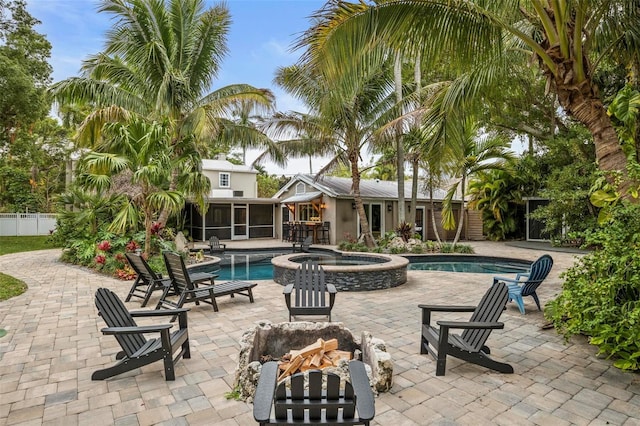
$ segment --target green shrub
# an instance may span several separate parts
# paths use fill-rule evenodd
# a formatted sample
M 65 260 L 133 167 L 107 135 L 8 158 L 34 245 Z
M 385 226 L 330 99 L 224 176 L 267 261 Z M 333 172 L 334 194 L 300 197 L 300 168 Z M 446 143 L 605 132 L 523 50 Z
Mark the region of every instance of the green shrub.
M 585 241 L 588 245 L 599 248 L 583 257 L 562 275 L 564 279 L 563 288 L 559 296 L 545 307 L 545 315 L 565 338 L 569 339 L 572 335 L 583 334 L 590 336 L 590 343 L 599 347 L 599 353 L 613 359 L 616 367 L 626 370 L 640 370 L 640 206 L 624 204 L 613 209 L 612 219 L 604 226 L 585 234 Z

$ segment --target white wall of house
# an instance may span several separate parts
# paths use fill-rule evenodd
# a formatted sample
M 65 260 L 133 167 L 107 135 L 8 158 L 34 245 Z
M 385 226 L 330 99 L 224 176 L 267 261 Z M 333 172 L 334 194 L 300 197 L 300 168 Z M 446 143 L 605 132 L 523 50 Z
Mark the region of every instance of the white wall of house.
M 257 198 L 257 172 L 249 166 L 233 164 L 225 160 L 211 160 L 207 159 L 202 161 L 203 169 L 203 174 L 211 181 L 211 191 L 208 197 L 215 198 Z

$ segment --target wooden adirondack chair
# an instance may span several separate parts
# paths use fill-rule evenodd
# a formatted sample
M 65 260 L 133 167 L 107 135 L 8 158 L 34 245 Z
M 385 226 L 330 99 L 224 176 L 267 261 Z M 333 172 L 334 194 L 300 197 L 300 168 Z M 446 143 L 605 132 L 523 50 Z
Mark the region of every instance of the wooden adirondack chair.
M 188 272 L 181 256 L 175 253 L 169 252 L 164 252 L 163 254 L 168 273 L 173 285 L 178 291 L 179 296 L 177 301 L 172 301 L 166 297 L 169 293 L 168 289 L 161 297 L 155 309 L 163 307 L 172 308 L 180 308 L 186 303 L 195 303 L 197 306 L 201 302 L 212 305 L 214 311 L 218 312 L 218 306 L 216 301 L 216 297 L 228 295 L 232 297 L 236 294 L 244 295 L 249 298 L 250 302 L 254 302 L 252 290 L 257 284 L 243 281 L 231 281 L 213 285 L 213 278 L 217 275 L 211 275 L 211 285 L 201 286 L 192 278 Z
M 304 262 L 296 272 L 295 277 L 295 282 L 286 286 L 283 292 L 289 313 L 289 322 L 294 317 L 298 315 L 321 315 L 328 316 L 328 320 L 331 321 L 331 311 L 335 301 L 336 289 L 334 285 L 325 283 L 325 277 L 323 268 L 315 262 Z
M 308 235 L 305 239 L 300 242 L 293 242 L 292 247 L 293 252 L 298 252 L 296 251 L 308 253 L 309 249 L 313 242 L 313 237 Z
M 539 310 L 541 310 L 541 305 L 536 291 L 540 284 L 545 280 L 553 266 L 553 258 L 546 254 L 536 260 L 532 265 L 528 273 L 518 273 L 515 278 L 494 277 L 493 282 L 502 282 L 507 285 L 509 293 L 509 301 L 515 301 L 521 314 L 525 314 L 523 296 L 531 296 L 534 300 Z
M 133 297 L 137 297 L 143 299 L 141 307 L 145 307 L 154 291 L 159 290 L 163 290 L 172 284 L 170 278 L 162 278 L 161 274 L 157 274 L 140 255 L 132 253 L 125 253 L 128 262 L 137 275 L 136 279 L 131 287 L 129 292 L 125 300 L 126 303 Z
M 226 244 L 221 244 L 217 236 L 212 236 L 209 240 L 209 253 L 212 254 L 216 253 L 220 254 L 224 253 L 224 252 L 226 248 Z
M 451 356 L 504 373 L 514 373 L 511 365 L 496 361 L 489 357 L 490 349 L 484 345 L 492 330 L 504 328 L 504 324 L 497 322 L 508 300 L 508 290 L 504 283 L 495 283 L 487 291 L 477 306 L 454 306 L 418 305 L 422 310 L 422 329 L 420 347 L 420 354 L 430 353 L 436 360 L 436 375 L 441 376 L 445 374 L 447 354 Z M 431 312 L 473 312 L 469 321 L 437 321 L 438 328 L 431 324 Z M 450 334 L 450 329 L 463 329 L 462 335 Z
M 104 320 L 108 327 L 101 330 L 102 334 L 115 336 L 122 349 L 116 356 L 118 362 L 111 367 L 95 371 L 92 375 L 92 380 L 102 380 L 149 364 L 163 359 L 166 380 L 175 380 L 174 364 L 181 358 L 190 358 L 190 352 L 187 323 L 187 309 L 162 310 L 128 311 L 123 303 L 115 293 L 105 288 L 98 288 L 95 297 L 95 301 L 99 314 Z M 155 325 L 138 326 L 133 318 L 142 317 L 175 316 L 179 318 L 179 328 L 171 333 L 172 325 L 167 323 Z M 144 337 L 144 333 L 157 333 L 158 337 L 148 340 Z M 177 355 L 172 357 L 177 350 Z
M 301 424 L 368 425 L 375 415 L 375 404 L 373 395 L 364 365 L 361 361 L 354 360 L 349 362 L 350 381 L 345 381 L 342 391 L 340 377 L 332 373 L 324 373 L 319 370 L 309 371 L 309 389 L 305 392 L 304 373 L 292 375 L 290 381 L 291 387 L 287 389 L 287 379 L 277 385 L 278 363 L 273 361 L 265 363 L 262 368 L 254 399 L 253 417 L 260 425 L 275 424 L 285 424 L 296 425 Z M 323 376 L 326 376 L 326 390 L 322 390 Z M 273 406 L 274 416 L 270 416 Z

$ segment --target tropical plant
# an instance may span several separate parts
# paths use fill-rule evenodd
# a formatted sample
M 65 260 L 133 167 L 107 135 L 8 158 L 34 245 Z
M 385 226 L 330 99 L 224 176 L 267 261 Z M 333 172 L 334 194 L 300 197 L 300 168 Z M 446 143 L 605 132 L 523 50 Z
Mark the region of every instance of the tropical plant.
M 513 154 L 508 148 L 509 142 L 502 138 L 489 135 L 480 135 L 480 129 L 477 122 L 472 118 L 467 116 L 452 121 L 452 137 L 450 142 L 453 146 L 453 154 L 449 159 L 449 163 L 445 166 L 453 177 L 457 179 L 450 187 L 443 202 L 443 225 L 445 229 L 453 229 L 456 224 L 453 214 L 452 203 L 454 196 L 459 193 L 461 197 L 460 207 L 456 233 L 453 243 L 454 247 L 459 240 L 464 223 L 465 211 L 465 196 L 467 189 L 467 179 L 484 170 L 499 169 L 504 168 L 506 162 L 513 160 Z
M 190 186 L 194 179 L 183 179 L 183 171 L 188 177 L 200 172 L 202 157 L 207 155 L 228 121 L 223 120 L 233 108 L 243 103 L 269 105 L 273 98 L 269 91 L 242 84 L 227 86 L 207 94 L 227 51 L 226 38 L 230 23 L 229 12 L 223 4 L 205 9 L 204 0 L 101 0 L 98 10 L 115 17 L 114 26 L 108 33 L 104 51 L 85 60 L 82 67 L 82 75 L 56 83 L 51 91 L 56 101 L 62 105 L 90 104 L 93 109 L 80 126 L 78 141 L 88 147 L 99 142 L 104 123 L 116 121 L 125 122 L 133 116 L 139 116 L 151 121 L 167 123 L 172 157 L 171 167 L 170 190 L 180 189 L 187 195 L 194 196 L 201 209 L 205 209 L 203 186 Z M 158 220 L 165 224 L 170 210 L 163 210 Z
M 79 173 L 78 184 L 84 188 L 102 193 L 109 191 L 121 193 L 126 202 L 122 204 L 108 230 L 117 233 L 135 232 L 140 222 L 145 230 L 145 240 L 144 253 L 150 256 L 152 227 L 162 209 L 177 213 L 185 202 L 181 193 L 167 189 L 171 173 L 170 136 L 168 126 L 162 123 L 149 122 L 139 118 L 133 118 L 125 123 L 110 123 L 105 126 L 103 133 L 103 141 L 97 146 L 96 150 L 85 155 L 79 165 Z M 207 193 L 210 184 L 207 178 L 201 179 L 199 183 Z M 201 175 L 196 174 L 195 180 Z
M 597 249 L 582 257 L 563 274 L 564 281 L 562 291 L 556 299 L 548 303 L 545 309 L 545 315 L 567 339 L 574 335 L 584 334 L 590 337 L 590 343 L 598 347 L 600 353 L 614 359 L 614 366 L 627 370 L 640 370 L 640 329 L 637 325 L 640 315 L 640 206 L 624 202 L 613 208 L 611 220 L 594 231 L 586 233 L 586 243 Z
M 482 214 L 484 234 L 491 240 L 502 240 L 512 237 L 522 237 L 515 233 L 524 227 L 518 225 L 522 224 L 524 217 L 522 185 L 522 180 L 517 173 L 510 170 L 486 170 L 478 173 L 474 178 L 470 179 L 468 192 L 470 196 L 469 208 L 480 210 Z
M 329 81 L 310 64 L 304 63 L 278 70 L 276 81 L 285 89 L 305 102 L 313 112 L 303 117 L 310 118 L 302 123 L 305 129 L 311 129 L 306 134 L 313 137 L 317 145 L 324 145 L 325 152 L 331 151 L 335 156 L 317 173 L 321 175 L 346 164 L 349 168 L 352 184 L 352 189 L 360 222 L 361 236 L 368 248 L 375 245 L 360 193 L 361 168 L 360 163 L 362 153 L 376 143 L 380 137 L 376 130 L 391 120 L 395 103 L 392 94 L 388 70 L 383 68 L 370 75 L 362 77 L 358 86 L 353 91 L 343 92 L 336 90 Z
M 471 71 L 466 80 L 466 90 L 458 90 L 456 97 L 460 101 L 479 96 L 499 79 L 508 77 L 507 73 L 495 72 L 510 52 L 521 52 L 520 61 L 529 61 L 533 57 L 547 81 L 547 89 L 555 93 L 565 113 L 588 128 L 595 142 L 598 165 L 612 184 L 617 173 L 622 175 L 620 190 L 625 197 L 632 182 L 625 177 L 627 161 L 614 128 L 604 106 L 594 76 L 605 58 L 637 68 L 637 51 L 640 35 L 635 29 L 640 25 L 640 12 L 635 1 L 619 0 L 589 0 L 561 1 L 533 0 L 526 2 L 518 0 L 485 1 L 481 0 L 456 0 L 445 2 L 434 0 L 390 0 L 371 4 L 359 3 L 331 2 L 314 16 L 325 21 L 313 41 L 314 47 L 312 60 L 328 72 L 340 77 L 345 84 L 352 84 L 356 76 L 378 67 L 383 59 L 381 55 L 371 53 L 381 45 L 390 46 L 410 52 L 418 50 L 428 62 L 438 63 L 444 55 L 452 66 Z M 450 105 L 461 104 L 452 98 Z

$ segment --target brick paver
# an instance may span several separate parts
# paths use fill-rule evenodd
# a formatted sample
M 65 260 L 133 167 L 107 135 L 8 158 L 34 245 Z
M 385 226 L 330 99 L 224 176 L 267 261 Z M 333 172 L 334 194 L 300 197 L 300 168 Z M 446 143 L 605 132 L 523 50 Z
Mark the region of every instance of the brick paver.
M 124 299 L 130 284 L 58 262 L 58 249 L 0 256 L 0 271 L 25 281 L 30 289 L 21 296 L 0 303 L 0 326 L 9 332 L 0 341 L 0 424 L 129 425 L 171 424 L 251 425 L 251 404 L 225 398 L 232 389 L 241 334 L 259 321 L 284 322 L 288 317 L 282 294 L 282 287 L 272 281 L 261 281 L 254 290 L 255 304 L 250 304 L 246 298 L 221 298 L 217 314 L 208 305 L 194 306 L 188 315 L 192 358 L 178 362 L 175 382 L 165 382 L 161 361 L 106 381 L 90 381 L 91 372 L 113 363 L 118 346 L 113 336 L 101 336 L 102 320 L 97 316 L 92 297 L 98 287 L 110 287 Z M 526 315 L 521 315 L 512 303 L 502 317 L 506 329 L 494 331 L 488 341 L 495 357 L 513 363 L 514 375 L 503 375 L 450 357 L 445 377 L 436 377 L 434 360 L 418 352 L 420 314 L 417 303 L 476 304 L 491 281 L 491 275 L 450 273 L 431 271 L 409 271 L 409 282 L 395 289 L 361 293 L 342 292 L 338 295 L 332 317 L 358 335 L 364 330 L 385 341 L 394 362 L 394 387 L 376 398 L 377 415 L 373 424 L 394 425 L 520 424 L 525 425 L 569 424 L 637 424 L 640 411 L 640 377 L 614 369 L 609 360 L 599 359 L 584 338 L 574 338 L 568 345 L 555 331 L 540 329 L 545 320 L 530 298 L 525 299 Z M 553 252 L 554 269 L 539 291 L 543 303 L 555 295 L 562 285 L 558 275 L 574 262 L 574 254 Z M 535 259 L 543 252 L 512 247 L 497 243 L 472 243 L 478 254 Z M 248 241 L 228 244 L 262 247 L 280 243 L 271 241 L 257 243 Z M 129 309 L 139 309 L 138 300 L 127 303 Z

